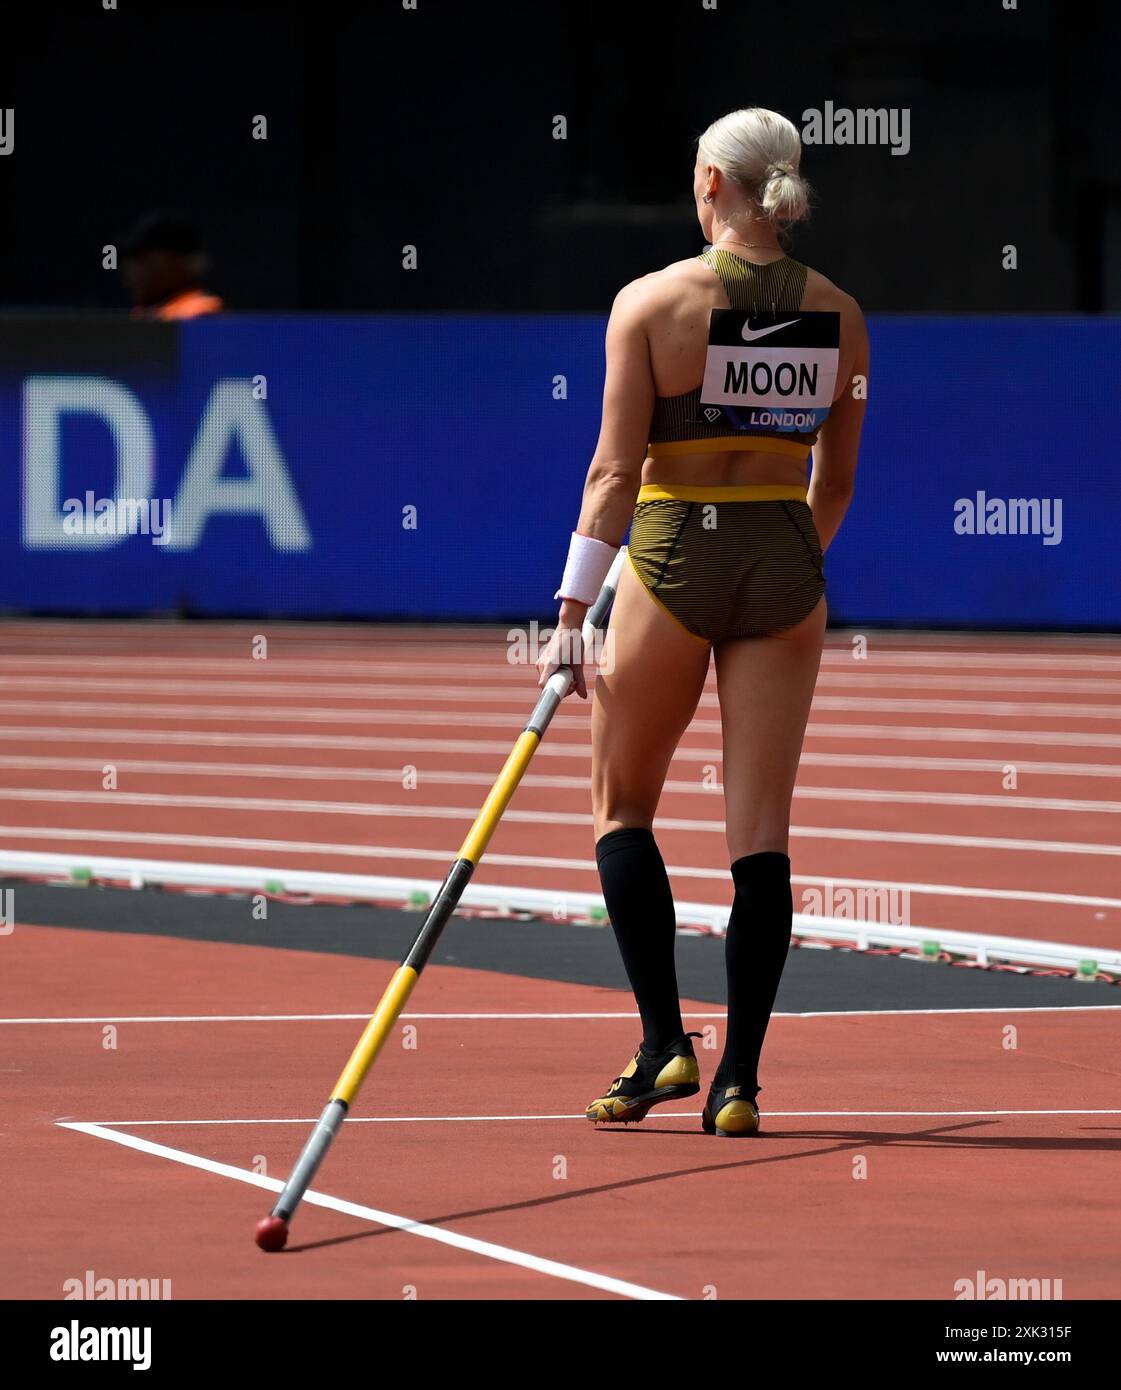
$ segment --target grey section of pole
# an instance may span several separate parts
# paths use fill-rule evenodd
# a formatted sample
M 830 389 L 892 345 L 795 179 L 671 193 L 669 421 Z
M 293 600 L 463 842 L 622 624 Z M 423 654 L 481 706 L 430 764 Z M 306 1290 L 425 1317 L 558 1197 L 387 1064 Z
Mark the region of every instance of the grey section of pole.
M 590 626 L 593 632 L 601 626 L 614 600 L 617 591 L 619 575 L 627 554 L 626 547 L 621 547 L 612 565 L 596 600 L 586 616 L 584 627 L 585 636 Z
M 271 1214 L 288 1221 L 300 1203 L 330 1147 L 346 1116 L 347 1107 L 344 1101 L 335 1099 L 328 1102 L 304 1147 L 290 1176 Z
M 525 726 L 525 730 L 543 735 L 557 709 L 568 693 L 573 683 L 572 670 L 566 669 L 555 674 L 550 679 Z

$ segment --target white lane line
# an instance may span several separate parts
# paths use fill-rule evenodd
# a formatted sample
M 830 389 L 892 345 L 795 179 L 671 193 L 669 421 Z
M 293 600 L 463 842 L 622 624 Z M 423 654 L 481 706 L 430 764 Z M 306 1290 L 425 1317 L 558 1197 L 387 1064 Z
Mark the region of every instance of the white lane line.
M 257 704 L 228 705 L 170 704 L 140 701 L 85 701 L 55 700 L 45 696 L 35 701 L 0 700 L 0 709 L 30 713 L 123 715 L 146 718 L 165 718 L 377 723 L 392 721 L 405 725 L 450 722 L 446 710 L 416 710 L 415 700 L 423 697 L 399 694 L 405 708 L 356 710 L 296 705 L 265 706 Z M 1024 717 L 1066 719 L 1100 719 L 1121 722 L 1121 715 L 1115 705 L 1027 701 L 982 701 L 894 697 L 866 696 L 814 696 L 812 708 L 823 711 L 967 714 L 997 718 Z M 508 714 L 457 710 L 454 723 L 507 726 L 520 724 L 517 710 Z M 711 733 L 720 729 L 719 720 L 699 720 L 691 726 Z M 527 707 L 531 705 L 534 688 L 529 684 L 517 699 Z M 991 733 L 1000 734 L 999 726 Z
M 171 793 L 59 789 L 30 787 L 0 787 L 0 800 L 79 803 L 97 805 L 121 805 L 273 812 L 292 814 L 352 816 L 395 820 L 400 818 L 457 820 L 470 825 L 477 811 L 473 807 L 424 804 L 356 802 L 309 799 L 202 795 Z M 1039 852 L 1121 855 L 1121 845 L 980 836 L 949 835 L 936 832 L 889 831 L 873 827 L 817 827 L 791 826 L 790 833 L 793 837 L 967 846 Z M 591 813 L 536 810 L 510 808 L 502 819 L 512 823 L 590 827 Z M 725 835 L 724 820 L 659 816 L 655 824 L 659 829 L 693 831 Z M 837 798 L 877 800 L 891 795 L 872 790 L 836 790 Z M 1015 798 L 993 797 L 1001 805 L 1013 805 Z
M 921 651 L 884 650 L 873 635 L 864 664 L 877 671 L 881 668 L 933 667 L 944 668 L 949 664 L 955 670 L 962 668 L 1041 669 L 1104 671 L 1121 674 L 1121 656 L 1070 653 L 980 652 L 954 651 L 950 653 Z M 827 646 L 823 654 L 823 666 L 856 665 L 852 649 L 844 646 Z
M 1 739 L 87 742 L 91 740 L 211 747 L 264 747 L 402 751 L 402 737 L 314 734 L 296 732 L 260 733 L 225 731 L 143 729 L 134 726 L 0 725 Z M 979 743 L 1002 748 L 1029 746 L 1096 748 L 1121 748 L 1121 734 L 1100 734 L 1047 730 L 978 729 L 972 727 L 811 723 L 807 727 L 807 739 L 865 741 Z M 423 751 L 490 753 L 504 757 L 509 751 L 508 741 L 425 739 L 409 736 L 408 748 Z M 590 745 L 553 736 L 577 725 L 562 708 L 559 725 L 539 747 L 535 756 L 590 757 Z M 515 729 L 519 721 L 512 717 L 464 712 L 455 723 L 471 727 L 486 725 Z M 684 759 L 720 760 L 720 749 L 698 749 L 686 744 L 674 756 Z M 369 722 L 401 725 L 407 722 L 400 712 L 368 711 Z M 697 721 L 686 730 L 686 737 L 720 728 L 714 721 Z M 425 721 L 420 712 L 415 722 L 448 723 L 439 715 Z M 1008 759 L 983 760 L 1000 771 Z M 819 754 L 823 758 L 863 757 L 859 754 Z
M 181 697 L 197 693 L 201 696 L 233 697 L 243 695 L 259 698 L 306 698 L 310 709 L 319 700 L 347 699 L 377 701 L 398 699 L 409 702 L 422 701 L 437 703 L 501 703 L 514 702 L 532 705 L 535 685 L 526 666 L 521 666 L 521 684 L 512 683 L 491 686 L 346 682 L 326 683 L 316 681 L 290 682 L 275 680 L 264 670 L 256 679 L 196 680 L 182 677 L 166 680 L 141 676 L 120 678 L 82 676 L 81 685 L 83 692 L 136 693 L 149 696 L 172 695 Z M 49 692 L 59 688 L 59 681 L 54 677 L 0 676 L 0 690 L 42 689 Z M 705 696 L 704 701 L 716 704 L 715 697 Z M 449 671 L 445 665 L 439 673 L 446 677 Z
M 369 1013 L 309 1013 L 305 1014 L 252 1014 L 0 1017 L 0 1025 L 46 1025 L 226 1023 L 367 1021 Z M 945 1015 L 1106 1012 L 1121 1010 L 1121 1004 L 1098 1004 L 1094 1005 L 1008 1006 L 981 1006 L 977 1007 L 774 1012 L 770 1017 L 783 1019 L 852 1018 Z M 614 1012 L 407 1012 L 400 1014 L 401 1021 L 599 1021 L 635 1020 L 640 1016 L 634 1010 Z M 683 1012 L 683 1020 L 726 1019 L 726 1010 L 713 1012 Z
M 868 656 L 858 660 L 850 646 L 831 642 L 822 654 L 822 665 L 874 671 L 922 667 L 1012 670 L 1104 671 L 1121 675 L 1121 656 L 1089 652 L 976 652 L 957 650 L 949 652 L 908 651 L 883 645 L 873 633 Z M 326 656 L 317 648 L 303 656 L 267 656 L 267 670 L 373 676 L 447 676 L 448 663 L 422 657 L 380 656 L 384 648 L 379 635 L 377 644 L 369 643 L 369 656 Z M 135 665 L 140 670 L 197 670 L 221 674 L 260 670 L 262 663 L 254 659 L 248 640 L 243 651 L 225 656 L 150 656 L 134 651 L 111 656 L 82 653 L 82 670 L 119 671 Z M 493 638 L 479 643 L 477 656 L 492 652 L 491 662 L 456 662 L 457 676 L 497 676 L 499 671 L 520 670 L 507 660 L 510 645 L 505 631 L 497 631 Z M 43 653 L 7 656 L 10 666 L 74 674 L 75 656 Z
M 390 766 L 363 768 L 348 764 L 248 763 L 119 758 L 113 760 L 119 770 L 146 773 L 306 779 L 402 782 L 401 739 L 383 738 L 322 740 L 309 735 L 313 747 L 392 752 L 398 757 Z M 132 731 L 19 726 L 0 729 L 0 739 L 19 737 L 19 741 L 132 742 L 209 746 L 286 747 L 292 743 L 282 735 L 185 734 L 181 731 Z M 801 766 L 909 771 L 948 771 L 984 774 L 997 778 L 1005 774 L 1009 760 L 802 751 Z M 1121 779 L 1121 764 L 1034 761 L 1016 758 L 1017 774 L 1080 778 L 1091 777 Z M 510 751 L 506 742 L 463 739 L 410 739 L 408 757 L 430 752 L 503 757 Z M 103 772 L 105 757 L 73 757 L 0 754 L 0 768 Z M 422 780 L 442 779 L 474 785 L 492 782 L 492 773 L 422 769 Z M 591 745 L 545 742 L 535 754 L 590 761 Z M 523 779 L 523 785 L 588 788 L 588 776 L 543 776 L 532 773 Z M 717 748 L 678 747 L 673 761 L 713 763 L 720 766 L 723 751 Z M 699 782 L 668 781 L 667 790 L 702 792 Z M 829 788 L 841 795 L 845 788 Z
M 868 657 L 858 662 L 851 647 L 832 645 L 824 648 L 823 667 L 865 668 L 870 674 L 900 668 L 974 669 L 1107 672 L 1121 676 L 1121 656 L 1050 652 L 939 652 L 895 650 L 886 647 L 873 635 Z M 387 659 L 373 653 L 364 659 L 325 657 L 318 649 L 301 656 L 268 655 L 267 670 L 294 675 L 312 669 L 316 676 L 348 675 L 382 677 L 447 677 L 448 663 L 422 659 Z M 133 665 L 146 671 L 190 671 L 231 675 L 259 670 L 262 663 L 253 660 L 248 641 L 243 652 L 222 657 L 163 654 L 155 657 L 134 651 L 113 656 L 82 654 L 82 670 L 104 670 L 116 673 Z M 496 678 L 524 670 L 506 661 L 510 647 L 503 632 L 479 652 L 492 651 L 493 660 L 475 663 L 457 662 L 456 675 Z M 73 674 L 74 655 L 22 654 L 6 658 L 9 667 L 56 672 L 67 677 Z
M 946 771 L 987 774 L 998 777 L 1005 773 L 1009 759 L 990 758 L 986 759 L 856 753 L 835 753 L 803 751 L 800 762 L 804 766 L 880 769 L 895 771 Z M 1017 758 L 1015 764 L 1018 774 L 1079 778 L 1090 777 L 1121 778 L 1121 763 L 1087 763 L 1026 760 Z M 695 750 L 708 758 L 709 750 Z
M 422 685 L 390 680 L 327 682 L 317 679 L 293 681 L 278 679 L 272 664 L 260 663 L 250 679 L 232 671 L 217 679 L 193 678 L 187 674 L 168 678 L 149 674 L 150 668 L 130 676 L 95 676 L 83 662 L 82 692 L 139 693 L 150 695 L 203 695 L 322 699 L 398 700 L 459 703 L 524 701 L 531 684 L 527 665 L 510 666 L 510 679 L 503 680 L 501 667 L 491 668 L 487 674 L 500 684 L 484 685 L 426 683 Z M 994 675 L 895 673 L 868 667 L 845 672 L 826 668 L 819 678 L 816 688 L 861 686 L 874 692 L 891 688 L 920 690 L 1076 694 L 1095 694 L 1115 699 L 1121 695 L 1121 680 L 1099 677 L 1070 678 L 1016 674 Z M 11 675 L 0 675 L 0 691 L 55 690 L 61 685 L 57 675 Z M 700 704 L 710 707 L 718 705 L 715 682 L 701 696 Z M 425 673 L 409 666 L 402 674 L 412 681 Z M 448 677 L 448 667 L 433 666 L 427 674 Z M 367 674 L 378 677 L 394 673 L 374 669 Z
M 873 788 L 825 787 L 797 785 L 793 794 L 795 799 L 926 806 L 964 806 L 998 808 L 1005 810 L 1042 810 L 1052 812 L 1102 813 L 1121 814 L 1121 801 L 1093 799 L 1062 798 L 1026 795 L 1018 791 L 998 793 L 951 792 L 929 790 L 911 791 Z M 690 790 L 698 794 L 712 795 L 711 791 L 690 783 L 674 782 L 666 784 L 668 789 L 680 792 Z M 422 772 L 419 776 L 421 784 L 434 774 Z
M 254 797 L 228 797 L 117 791 L 83 791 L 12 787 L 0 788 L 0 800 L 142 806 L 273 812 L 286 814 L 333 815 L 395 820 L 403 819 L 454 820 L 470 826 L 478 808 L 423 804 L 340 802 Z M 1121 857 L 1121 845 L 910 831 L 895 831 L 874 827 L 790 826 L 791 838 L 992 849 L 1014 852 L 1068 854 Z M 591 828 L 591 814 L 519 809 L 507 809 L 503 816 L 503 822 L 532 825 L 549 825 Z M 710 833 L 724 837 L 727 825 L 721 820 L 658 816 L 656 829 Z M 119 840 L 138 839 L 125 830 L 114 833 Z M 81 837 L 90 838 L 90 832 L 82 831 Z
M 308 1204 L 328 1209 L 372 1223 L 536 1273 L 629 1298 L 643 1300 L 678 1300 L 677 1296 L 479 1239 L 395 1214 L 352 1202 L 309 1189 L 303 1200 Z M 283 1190 L 284 1182 L 239 1167 L 209 1159 L 91 1123 L 58 1121 L 60 1126 L 176 1163 L 277 1193 Z
M 1011 1116 L 1121 1115 L 1121 1108 L 1067 1108 L 1061 1109 L 906 1110 L 763 1111 L 764 1118 L 797 1118 Z M 303 1118 L 266 1118 L 106 1120 L 83 1123 L 56 1121 L 60 1126 L 89 1132 L 101 1128 L 112 1130 L 127 1127 L 232 1126 L 313 1126 L 317 1117 Z M 588 1124 L 586 1113 L 564 1114 L 363 1116 L 346 1118 L 345 1125 L 376 1124 L 459 1123 L 550 1121 L 581 1121 Z M 658 1120 L 671 1118 L 696 1119 L 702 1112 L 675 1112 L 657 1111 Z M 274 1179 L 276 1192 L 282 1189 L 282 1184 Z M 118 1136 L 121 1142 L 129 1136 Z
M 83 846 L 70 852 L 76 865 L 81 863 L 85 842 L 230 849 L 345 858 L 441 863 L 446 867 L 454 856 L 454 849 L 428 850 L 415 848 L 172 833 L 35 826 L 0 826 L 0 835 L 8 839 L 73 841 Z M 1121 898 L 1032 890 L 976 887 L 960 885 L 794 874 L 791 881 L 800 884 L 832 884 L 836 887 L 907 890 L 919 894 L 1121 909 Z M 595 861 L 550 856 L 509 854 L 487 851 L 487 866 L 561 870 L 597 874 Z M 671 877 L 727 884 L 729 875 L 725 869 L 670 865 L 666 868 Z M 856 832 L 864 839 L 887 838 L 886 832 Z M 276 869 L 277 876 L 283 881 L 283 868 Z
M 860 670 L 842 672 L 827 664 L 819 676 L 818 688 L 859 686 L 872 690 L 896 688 L 903 689 L 956 691 L 1003 691 L 1070 694 L 1098 694 L 1116 699 L 1121 693 L 1121 681 L 1107 677 L 1065 677 L 1026 675 L 1018 672 L 1001 675 L 963 674 L 955 669 L 939 675 L 887 671 L 876 665 Z
M 867 739 L 879 743 L 885 741 L 915 741 L 923 743 L 984 743 L 990 747 L 1027 746 L 1047 746 L 1121 748 L 1121 734 L 1094 734 L 1082 731 L 976 728 L 972 727 L 841 723 L 825 723 L 811 721 L 807 727 L 807 736 L 832 740 Z M 720 726 L 713 724 L 714 732 Z
M 1121 801 L 1030 796 L 1017 791 L 987 793 L 796 785 L 794 799 L 927 806 L 968 806 L 1057 812 L 1121 814 Z M 402 786 L 402 767 L 370 768 L 232 763 L 209 763 L 119 759 L 113 761 L 117 771 L 136 775 L 229 777 L 243 781 L 255 779 L 306 780 L 324 783 L 354 781 Z M 104 758 L 74 759 L 39 757 L 0 756 L 0 768 L 94 773 L 99 779 L 104 770 Z M 417 786 L 491 786 L 494 772 L 422 768 L 416 774 Z M 521 787 L 576 791 L 586 796 L 590 786 L 588 776 L 528 774 L 521 779 Z M 723 791 L 721 784 L 670 779 L 664 785 L 665 792 L 711 799 Z M 20 792 L 28 799 L 89 799 L 89 792 L 41 788 L 37 798 L 23 789 L 0 790 L 0 796 L 16 797 Z M 352 803 L 328 801 L 306 803 L 283 800 L 275 803 L 280 809 L 319 810 L 337 806 L 342 813 L 354 813 Z M 164 793 L 160 804 L 174 804 L 185 799 Z M 94 793 L 120 800 L 128 792 Z M 1121 766 L 1113 774 L 1121 778 Z

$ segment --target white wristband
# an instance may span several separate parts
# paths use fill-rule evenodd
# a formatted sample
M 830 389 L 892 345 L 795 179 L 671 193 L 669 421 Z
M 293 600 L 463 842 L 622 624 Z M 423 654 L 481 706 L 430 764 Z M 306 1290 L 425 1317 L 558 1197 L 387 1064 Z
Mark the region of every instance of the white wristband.
M 554 595 L 554 599 L 571 599 L 589 605 L 595 602 L 619 549 L 605 542 L 574 532 L 571 538 L 569 552 L 560 587 Z

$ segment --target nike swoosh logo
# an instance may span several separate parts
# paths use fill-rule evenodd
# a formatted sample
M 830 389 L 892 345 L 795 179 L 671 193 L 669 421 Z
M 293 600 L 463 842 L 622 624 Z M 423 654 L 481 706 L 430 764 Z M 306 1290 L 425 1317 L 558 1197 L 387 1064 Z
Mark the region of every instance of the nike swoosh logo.
M 745 342 L 749 342 L 762 337 L 773 333 L 783 328 L 795 325 L 800 320 L 793 320 L 788 322 L 770 326 L 759 330 L 752 330 L 745 324 L 742 330 L 742 337 Z

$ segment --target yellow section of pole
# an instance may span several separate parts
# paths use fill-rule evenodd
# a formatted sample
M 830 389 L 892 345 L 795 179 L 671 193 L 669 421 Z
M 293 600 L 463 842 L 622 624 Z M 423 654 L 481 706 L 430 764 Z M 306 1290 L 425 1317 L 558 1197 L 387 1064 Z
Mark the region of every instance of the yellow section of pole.
M 488 843 L 540 741 L 540 734 L 527 729 L 518 738 L 459 851 L 458 857 L 477 865 L 485 851 Z
M 403 965 L 396 970 L 345 1067 L 331 1096 L 331 1100 L 342 1101 L 349 1107 L 405 1004 L 419 976 L 417 970 Z

